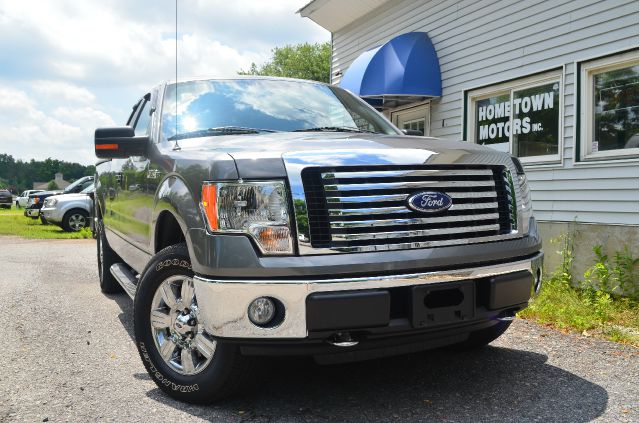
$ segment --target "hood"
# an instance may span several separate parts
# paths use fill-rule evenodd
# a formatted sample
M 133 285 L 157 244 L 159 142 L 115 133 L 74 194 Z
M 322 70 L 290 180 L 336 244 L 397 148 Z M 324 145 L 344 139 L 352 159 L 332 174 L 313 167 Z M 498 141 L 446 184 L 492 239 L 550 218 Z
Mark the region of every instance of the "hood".
M 62 201 L 75 200 L 83 198 L 88 197 L 88 194 L 80 193 L 69 193 L 67 194 L 58 194 L 50 196 L 49 198 L 54 198 L 58 200 L 58 201 Z
M 48 197 L 54 195 L 58 195 L 62 193 L 64 191 L 57 190 L 55 191 L 46 191 L 35 193 L 29 195 L 29 198 L 42 197 Z
M 460 161 L 468 162 L 465 158 L 472 156 L 475 163 L 492 163 L 504 161 L 505 154 L 486 147 L 467 142 L 454 141 L 435 138 L 358 133 L 337 133 L 333 132 L 317 133 L 283 132 L 254 135 L 245 135 L 206 137 L 181 141 L 182 152 L 188 153 L 205 152 L 227 153 L 235 160 L 240 178 L 253 178 L 286 177 L 286 172 L 283 160 L 284 156 L 312 153 L 332 157 L 335 165 L 339 165 L 340 157 L 347 156 L 354 151 L 358 152 L 359 161 L 356 165 L 384 165 L 390 163 L 384 157 L 401 155 L 411 157 L 411 163 L 403 162 L 403 164 L 423 164 L 431 158 L 437 157 L 439 163 L 454 163 Z

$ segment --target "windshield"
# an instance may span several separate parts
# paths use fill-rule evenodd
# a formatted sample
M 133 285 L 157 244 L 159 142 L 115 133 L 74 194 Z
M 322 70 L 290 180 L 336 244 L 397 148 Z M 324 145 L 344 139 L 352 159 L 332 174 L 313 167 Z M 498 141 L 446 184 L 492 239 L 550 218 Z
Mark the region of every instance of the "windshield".
M 287 131 L 371 132 L 398 135 L 398 131 L 379 113 L 351 94 L 337 87 L 300 81 L 260 79 L 242 79 L 238 80 L 216 80 L 192 81 L 168 85 L 164 97 L 162 132 L 165 140 L 210 136 L 252 134 L 264 132 Z
M 91 184 L 82 190 L 81 193 L 86 194 L 90 193 L 94 191 L 94 185 L 92 182 Z
M 83 177 L 72 183 L 65 188 L 63 192 L 66 193 L 74 193 L 79 192 L 87 186 L 92 183 L 92 177 Z

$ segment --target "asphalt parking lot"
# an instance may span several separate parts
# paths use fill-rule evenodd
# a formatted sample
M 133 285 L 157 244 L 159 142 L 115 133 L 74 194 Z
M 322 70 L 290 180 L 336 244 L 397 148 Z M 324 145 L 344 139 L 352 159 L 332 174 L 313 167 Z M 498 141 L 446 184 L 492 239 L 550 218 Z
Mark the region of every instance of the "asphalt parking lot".
M 132 340 L 132 303 L 125 294 L 103 296 L 98 288 L 94 240 L 28 240 L 0 236 L 0 311 L 3 339 L 0 379 L 0 422 L 113 421 L 175 421 L 186 418 L 192 421 L 257 422 L 291 421 L 434 421 L 503 422 L 542 421 L 546 422 L 639 421 L 639 350 L 603 341 L 560 333 L 520 320 L 500 339 L 483 351 L 467 352 L 434 351 L 347 365 L 320 366 L 305 358 L 264 360 L 264 372 L 256 378 L 256 387 L 243 397 L 208 407 L 194 406 L 173 401 L 160 392 L 146 374 Z

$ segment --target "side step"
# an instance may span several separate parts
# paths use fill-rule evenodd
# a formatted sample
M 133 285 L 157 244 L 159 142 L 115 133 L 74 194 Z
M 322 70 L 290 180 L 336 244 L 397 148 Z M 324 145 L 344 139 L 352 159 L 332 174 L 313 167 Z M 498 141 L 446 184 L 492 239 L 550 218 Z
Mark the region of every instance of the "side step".
M 134 299 L 137 289 L 137 283 L 138 281 L 134 274 L 131 272 L 127 266 L 121 263 L 115 263 L 110 268 L 110 272 L 122 287 L 131 299 Z

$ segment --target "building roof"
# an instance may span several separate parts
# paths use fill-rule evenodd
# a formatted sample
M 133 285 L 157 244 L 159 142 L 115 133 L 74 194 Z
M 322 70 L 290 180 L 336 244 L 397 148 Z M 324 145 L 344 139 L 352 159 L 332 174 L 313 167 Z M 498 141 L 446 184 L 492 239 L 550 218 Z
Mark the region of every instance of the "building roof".
M 63 174 L 61 173 L 56 173 L 54 179 L 50 181 L 46 182 L 33 182 L 33 189 L 44 189 L 44 190 L 48 189 L 48 187 L 49 183 L 54 182 L 55 182 L 59 189 L 64 189 L 71 183 L 63 179 Z
M 335 32 L 367 14 L 382 5 L 391 0 L 362 0 L 354 1 L 332 0 L 312 0 L 297 11 L 302 17 L 307 17 L 319 25 L 331 32 Z

